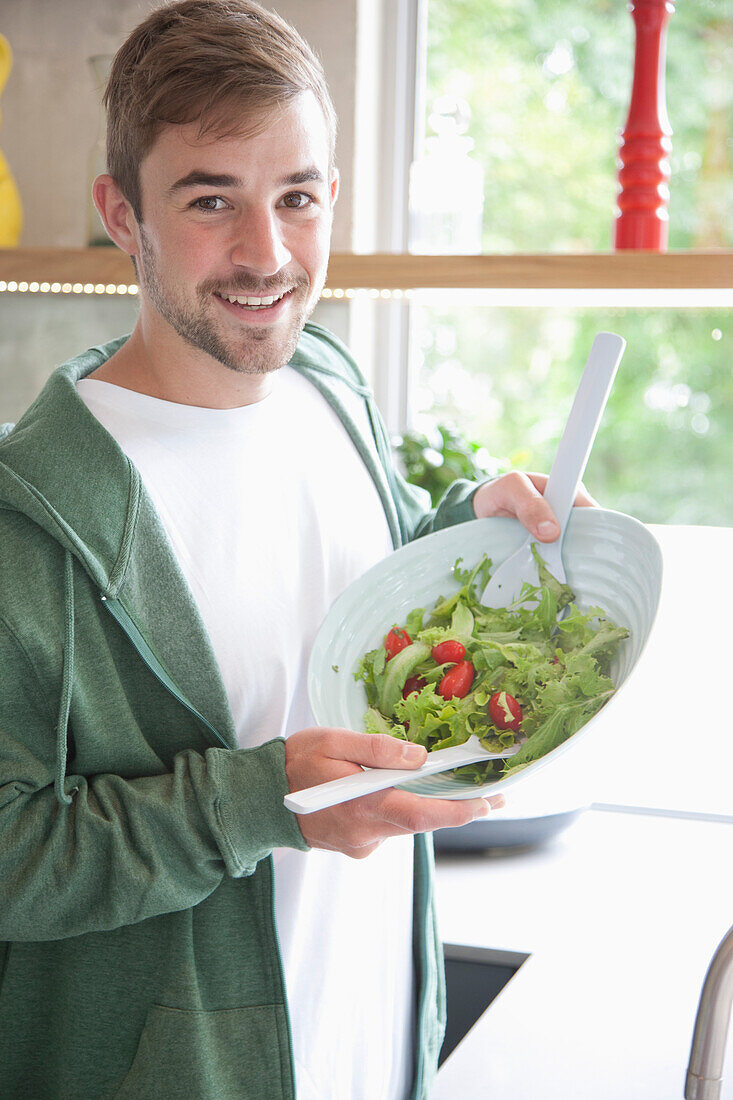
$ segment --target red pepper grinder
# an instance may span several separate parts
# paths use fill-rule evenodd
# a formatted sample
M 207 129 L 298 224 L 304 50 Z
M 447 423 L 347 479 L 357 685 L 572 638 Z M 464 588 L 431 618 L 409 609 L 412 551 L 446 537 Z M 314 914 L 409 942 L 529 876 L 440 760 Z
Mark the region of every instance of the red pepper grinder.
M 614 249 L 643 249 L 662 252 L 667 250 L 669 217 L 668 212 L 670 168 L 668 158 L 672 147 L 671 138 L 672 132 L 667 115 L 665 93 L 666 28 L 674 7 L 674 0 L 631 0 L 628 6 L 635 24 L 636 41 L 633 84 L 628 118 L 621 134 L 618 178 L 620 187 L 614 229 Z

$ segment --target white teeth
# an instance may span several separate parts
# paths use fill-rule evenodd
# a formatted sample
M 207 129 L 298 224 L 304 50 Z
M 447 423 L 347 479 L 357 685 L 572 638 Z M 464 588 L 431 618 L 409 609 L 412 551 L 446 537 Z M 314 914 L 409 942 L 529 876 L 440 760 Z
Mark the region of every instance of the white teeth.
M 284 297 L 284 293 L 278 296 L 259 297 L 249 296 L 238 296 L 228 295 L 224 296 L 229 302 L 241 305 L 256 306 L 269 306 Z

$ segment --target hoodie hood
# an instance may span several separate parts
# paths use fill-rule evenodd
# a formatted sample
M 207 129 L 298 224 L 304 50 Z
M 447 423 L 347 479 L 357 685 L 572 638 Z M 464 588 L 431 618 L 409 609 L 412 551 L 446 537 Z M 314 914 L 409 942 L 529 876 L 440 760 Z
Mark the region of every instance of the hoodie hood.
M 76 382 L 96 369 L 125 343 L 127 335 L 102 346 L 95 347 L 55 369 L 40 394 L 0 443 L 0 507 L 22 512 L 52 537 L 80 562 L 102 593 L 115 597 L 124 573 L 141 490 L 139 474 L 111 436 L 94 417 L 77 394 Z

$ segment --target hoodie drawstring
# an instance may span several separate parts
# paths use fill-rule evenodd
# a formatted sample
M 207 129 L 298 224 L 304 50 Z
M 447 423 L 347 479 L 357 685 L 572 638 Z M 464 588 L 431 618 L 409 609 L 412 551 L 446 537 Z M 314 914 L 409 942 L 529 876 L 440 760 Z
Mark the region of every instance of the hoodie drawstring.
M 65 554 L 65 628 L 63 653 L 62 692 L 60 702 L 57 729 L 56 762 L 57 766 L 54 784 L 55 794 L 58 801 L 65 804 L 72 803 L 72 797 L 64 792 L 64 785 L 67 751 L 67 732 L 73 685 L 74 647 L 74 608 L 73 563 L 72 554 L 67 550 Z

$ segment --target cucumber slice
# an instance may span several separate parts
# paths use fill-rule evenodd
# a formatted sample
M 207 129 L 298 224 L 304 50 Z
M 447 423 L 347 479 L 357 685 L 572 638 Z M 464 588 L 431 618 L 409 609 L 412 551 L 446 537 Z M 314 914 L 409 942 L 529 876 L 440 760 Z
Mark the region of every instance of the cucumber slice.
M 424 643 L 414 642 L 390 659 L 387 663 L 380 704 L 379 708 L 384 715 L 392 715 L 395 705 L 400 698 L 406 681 L 416 667 L 428 658 L 431 652 L 431 647 Z

